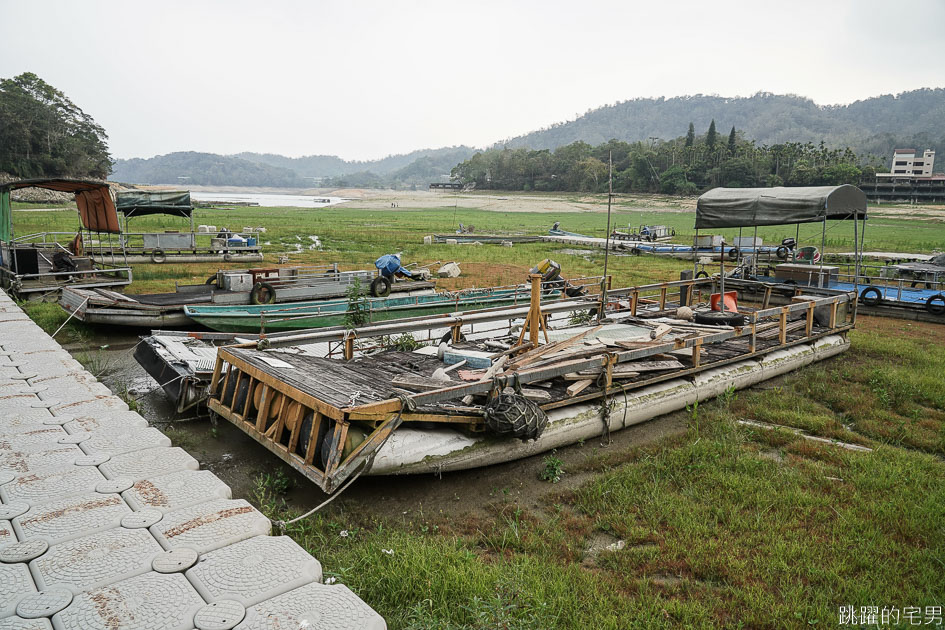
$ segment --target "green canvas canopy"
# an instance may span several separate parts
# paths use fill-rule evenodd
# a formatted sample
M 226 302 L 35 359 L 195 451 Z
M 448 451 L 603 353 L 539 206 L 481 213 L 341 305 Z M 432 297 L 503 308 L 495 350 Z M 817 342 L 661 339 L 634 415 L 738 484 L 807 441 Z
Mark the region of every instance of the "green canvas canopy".
M 866 219 L 867 205 L 866 195 L 857 187 L 850 185 L 835 186 L 754 188 L 714 188 L 698 198 L 695 229 L 743 227 L 821 222 L 828 220 Z
M 146 191 L 127 191 L 117 193 L 116 198 L 117 210 L 127 217 L 162 214 L 190 217 L 193 209 L 189 192 L 181 191 L 162 191 L 158 192 Z

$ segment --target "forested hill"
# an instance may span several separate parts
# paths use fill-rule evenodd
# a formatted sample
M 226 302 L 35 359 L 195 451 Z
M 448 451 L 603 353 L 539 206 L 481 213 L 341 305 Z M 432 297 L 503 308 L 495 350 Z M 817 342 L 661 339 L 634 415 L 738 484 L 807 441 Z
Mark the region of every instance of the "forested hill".
M 334 156 L 316 155 L 294 158 L 273 154 L 243 153 L 233 156 L 206 153 L 180 152 L 144 159 L 116 160 L 111 179 L 128 183 L 215 185 L 289 187 L 310 187 L 314 185 L 370 187 L 425 187 L 432 181 L 448 179 L 450 171 L 459 163 L 471 157 L 475 152 L 473 148 L 461 146 L 418 151 L 371 161 L 346 161 Z
M 632 142 L 652 138 L 669 139 L 678 137 L 693 122 L 697 130 L 706 130 L 713 119 L 721 130 L 734 126 L 760 145 L 771 145 L 789 142 L 824 142 L 829 146 L 848 146 L 859 154 L 877 154 L 887 159 L 894 147 L 936 148 L 941 156 L 945 150 L 945 88 L 926 88 L 894 95 L 883 95 L 841 106 L 819 106 L 809 99 L 797 96 L 760 93 L 746 98 L 697 95 L 673 98 L 635 99 L 591 110 L 573 121 L 559 124 L 499 143 L 510 148 L 553 149 L 579 141 L 595 145 L 614 139 Z
M 110 179 L 118 182 L 136 184 L 215 185 L 262 187 L 303 187 L 311 185 L 311 180 L 306 181 L 292 170 L 254 162 L 239 158 L 208 153 L 188 152 L 178 152 L 146 159 L 116 160 Z

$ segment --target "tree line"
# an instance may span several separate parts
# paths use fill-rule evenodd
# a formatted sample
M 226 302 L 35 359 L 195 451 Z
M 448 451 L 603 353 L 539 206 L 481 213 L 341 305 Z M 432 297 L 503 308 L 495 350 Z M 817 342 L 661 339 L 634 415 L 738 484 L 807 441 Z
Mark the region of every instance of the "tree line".
M 21 178 L 47 177 L 106 178 L 111 170 L 112 164 L 104 129 L 70 100 L 64 93 L 50 85 L 33 73 L 26 72 L 11 79 L 0 79 L 0 171 Z
M 497 148 L 478 153 L 456 166 L 451 173 L 452 179 L 484 189 L 539 191 L 605 192 L 608 188 L 610 159 L 613 164 L 613 184 L 615 192 L 643 192 L 688 195 L 716 187 L 800 186 L 854 184 L 882 169 L 882 161 L 874 157 L 859 156 L 849 148 L 832 149 L 820 144 L 791 142 L 760 146 L 732 127 L 728 134 L 720 133 L 713 119 L 706 133 L 697 134 L 691 122 L 686 134 L 671 140 L 650 139 L 646 141 L 628 142 L 613 139 L 594 146 L 580 140 L 554 149 Z

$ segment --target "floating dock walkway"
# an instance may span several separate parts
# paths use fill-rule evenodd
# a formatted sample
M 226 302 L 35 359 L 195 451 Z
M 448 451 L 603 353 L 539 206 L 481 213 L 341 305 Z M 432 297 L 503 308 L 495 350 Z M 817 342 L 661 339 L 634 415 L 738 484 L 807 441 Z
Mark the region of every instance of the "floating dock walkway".
M 0 630 L 210 630 L 291 628 L 322 629 L 385 629 L 385 620 L 343 585 L 323 585 L 321 564 L 287 536 L 271 536 L 271 521 L 244 500 L 232 500 L 230 488 L 167 438 L 100 383 L 31 320 L 10 298 L 0 291 Z

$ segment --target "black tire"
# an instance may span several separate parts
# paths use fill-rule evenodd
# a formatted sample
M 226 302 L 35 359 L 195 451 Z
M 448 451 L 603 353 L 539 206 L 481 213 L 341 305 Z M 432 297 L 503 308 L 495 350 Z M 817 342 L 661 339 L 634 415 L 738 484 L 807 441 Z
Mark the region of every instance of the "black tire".
M 926 310 L 931 314 L 940 316 L 945 314 L 945 295 L 941 294 L 937 294 L 928 298 L 925 303 Z
M 151 253 L 150 257 L 152 262 L 156 264 L 163 264 L 166 260 L 166 254 L 164 250 L 158 249 L 154 249 Z
M 251 292 L 251 302 L 255 305 L 275 304 L 276 296 L 276 292 L 274 286 L 267 282 L 257 282 L 254 286 Z
M 917 287 L 919 283 L 917 280 L 915 280 L 911 282 L 910 287 L 913 288 L 917 288 Z
M 217 274 L 212 274 L 205 282 L 205 284 L 209 286 L 219 286 L 217 285 L 217 281 L 218 279 Z
M 732 247 L 727 253 L 729 259 L 732 260 L 737 260 L 739 256 L 739 250 L 740 249 Z
M 787 258 L 789 251 L 787 247 L 783 246 L 779 246 L 776 250 L 775 254 L 778 259 L 784 260 Z
M 735 313 L 716 311 L 710 311 L 708 312 L 699 312 L 695 313 L 694 318 L 695 323 L 708 325 L 743 326 L 745 322 L 745 316 Z
M 378 276 L 370 283 L 370 294 L 374 297 L 385 297 L 391 294 L 391 283 L 390 279 L 384 276 Z
M 882 294 L 878 288 L 870 286 L 871 287 L 864 288 L 860 295 L 860 299 L 866 306 L 876 306 L 882 302 Z
M 705 271 L 701 270 L 695 274 L 695 278 L 708 278 L 709 274 Z
M 676 232 L 675 229 L 672 229 L 671 232 L 671 236 L 675 237 L 676 236 Z

